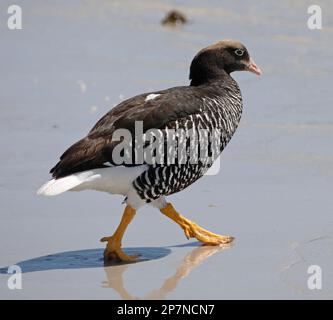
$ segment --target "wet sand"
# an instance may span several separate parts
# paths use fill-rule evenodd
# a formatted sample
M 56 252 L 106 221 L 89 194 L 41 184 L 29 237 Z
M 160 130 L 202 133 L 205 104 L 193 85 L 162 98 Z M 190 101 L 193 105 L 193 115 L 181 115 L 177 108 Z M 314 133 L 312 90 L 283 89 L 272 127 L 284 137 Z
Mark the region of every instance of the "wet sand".
M 55 4 L 37 0 L 32 3 L 15 2 L 23 8 L 23 30 L 9 31 L 3 22 L 0 27 L 2 71 L 0 75 L 0 140 L 1 144 L 0 193 L 0 298 L 8 299 L 61 298 L 119 299 L 123 298 L 202 299 L 262 298 L 267 299 L 333 299 L 333 220 L 332 216 L 333 158 L 332 60 L 333 10 L 331 1 L 317 1 L 323 11 L 323 30 L 314 32 L 306 27 L 308 1 L 267 1 L 263 3 L 234 1 L 223 4 L 216 0 L 203 5 L 201 1 L 112 1 L 59 1 Z M 218 175 L 205 177 L 184 191 L 168 198 L 182 214 L 214 232 L 233 235 L 237 238 L 231 247 L 201 247 L 193 240 L 187 241 L 179 227 L 149 206 L 140 210 L 124 238 L 125 252 L 142 254 L 139 263 L 104 266 L 102 259 L 103 245 L 98 239 L 113 232 L 121 216 L 123 198 L 95 192 L 68 193 L 52 198 L 36 197 L 35 190 L 49 178 L 48 172 L 65 148 L 86 134 L 101 116 L 121 100 L 139 93 L 187 84 L 189 63 L 199 49 L 222 38 L 234 38 L 243 41 L 264 73 L 261 78 L 249 73 L 234 74 L 243 92 L 244 112 L 241 125 L 221 158 L 221 169 Z M 172 7 L 184 11 L 190 23 L 178 28 L 162 27 L 159 22 Z M 23 272 L 22 290 L 8 290 L 6 267 L 15 264 L 21 265 Z M 322 270 L 322 290 L 309 290 L 307 286 L 309 265 L 319 265 Z M 0 19 L 5 22 L 10 1 L 1 1 Z

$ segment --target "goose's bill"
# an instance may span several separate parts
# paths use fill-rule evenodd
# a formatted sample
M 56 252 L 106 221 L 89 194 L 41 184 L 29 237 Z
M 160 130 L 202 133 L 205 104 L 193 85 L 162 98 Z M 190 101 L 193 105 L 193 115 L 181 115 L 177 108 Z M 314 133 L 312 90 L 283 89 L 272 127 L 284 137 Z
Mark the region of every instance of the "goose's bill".
M 262 73 L 261 69 L 260 69 L 252 59 L 250 59 L 250 62 L 247 67 L 246 70 L 256 74 L 259 75 L 263 74 Z

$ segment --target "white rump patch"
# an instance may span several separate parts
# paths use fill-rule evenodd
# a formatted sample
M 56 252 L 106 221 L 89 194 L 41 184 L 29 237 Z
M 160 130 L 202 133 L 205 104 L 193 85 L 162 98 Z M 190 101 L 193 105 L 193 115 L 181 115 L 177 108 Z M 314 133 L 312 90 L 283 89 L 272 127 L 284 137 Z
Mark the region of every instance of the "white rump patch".
M 147 94 L 145 101 L 147 101 L 152 100 L 161 95 L 162 94 L 149 94 L 148 96 Z

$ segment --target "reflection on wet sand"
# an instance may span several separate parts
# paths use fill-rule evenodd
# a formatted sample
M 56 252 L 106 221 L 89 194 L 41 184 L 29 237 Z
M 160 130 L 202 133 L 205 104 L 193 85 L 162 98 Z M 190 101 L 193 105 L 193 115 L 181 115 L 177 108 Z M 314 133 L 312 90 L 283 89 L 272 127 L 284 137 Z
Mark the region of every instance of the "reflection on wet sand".
M 182 260 L 175 273 L 166 279 L 160 287 L 150 292 L 145 296 L 142 299 L 164 299 L 171 292 L 175 289 L 181 279 L 185 278 L 191 271 L 206 260 L 206 259 L 220 251 L 230 248 L 232 246 L 231 245 L 215 246 L 203 246 L 197 247 L 190 251 Z M 112 288 L 119 294 L 122 299 L 140 299 L 140 298 L 134 296 L 125 289 L 123 274 L 132 264 L 122 264 L 120 265 L 110 266 L 104 267 L 107 278 L 107 280 L 103 282 L 102 286 L 105 288 Z
M 99 268 L 103 267 L 106 274 L 106 280 L 102 283 L 102 287 L 114 289 L 122 299 L 164 299 L 171 292 L 175 289 L 181 280 L 188 276 L 191 271 L 202 263 L 209 257 L 223 250 L 230 248 L 233 244 L 217 246 L 203 246 L 198 242 L 166 247 L 149 247 L 127 248 L 124 249 L 127 254 L 140 254 L 139 261 L 132 263 L 128 263 L 113 261 L 106 263 L 102 259 L 103 249 L 90 249 L 55 253 L 50 255 L 42 256 L 22 261 L 16 263 L 21 269 L 21 273 L 41 272 L 39 271 L 53 270 L 80 269 Z M 125 271 L 129 268 L 133 267 L 139 263 L 144 263 L 148 261 L 159 260 L 163 263 L 166 261 L 161 259 L 166 257 L 178 248 L 184 248 L 189 246 L 192 251 L 186 253 L 173 275 L 165 279 L 161 286 L 153 290 L 143 297 L 136 297 L 125 289 L 126 284 Z M 8 275 L 8 270 L 9 266 L 0 268 L 0 274 Z M 149 277 L 149 274 L 145 274 L 144 277 Z

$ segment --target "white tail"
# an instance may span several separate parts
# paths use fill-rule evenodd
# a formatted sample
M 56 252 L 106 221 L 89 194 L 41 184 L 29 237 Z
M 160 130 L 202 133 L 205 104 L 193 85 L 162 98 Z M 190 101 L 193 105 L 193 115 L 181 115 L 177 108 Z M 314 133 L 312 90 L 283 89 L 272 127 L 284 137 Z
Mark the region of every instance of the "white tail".
M 77 173 L 58 179 L 53 179 L 42 186 L 40 188 L 37 192 L 38 195 L 51 196 L 57 195 L 70 190 L 73 191 L 78 191 L 90 189 L 116 194 L 126 195 L 132 185 L 133 180 L 148 169 L 146 165 L 139 165 L 141 166 L 129 167 L 119 166 L 96 169 L 89 170 Z
M 72 189 L 76 187 L 84 182 L 94 174 L 90 171 L 86 171 L 81 173 L 72 175 L 57 179 L 53 179 L 41 186 L 37 192 L 37 195 L 52 196 L 54 196 L 62 193 Z

